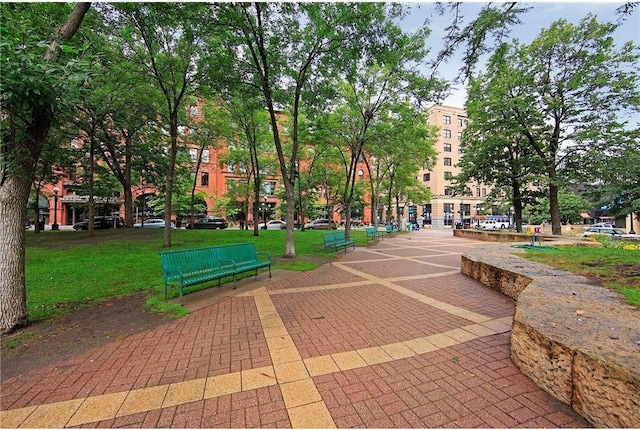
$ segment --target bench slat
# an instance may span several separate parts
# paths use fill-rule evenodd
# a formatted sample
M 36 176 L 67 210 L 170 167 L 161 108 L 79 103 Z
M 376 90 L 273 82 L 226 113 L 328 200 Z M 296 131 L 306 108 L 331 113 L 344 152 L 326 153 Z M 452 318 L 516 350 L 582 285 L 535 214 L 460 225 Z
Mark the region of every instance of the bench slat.
M 216 247 L 212 247 L 164 252 L 160 253 L 163 269 L 165 296 L 166 300 L 169 285 L 177 284 L 181 297 L 184 287 L 206 282 L 217 279 L 219 286 L 223 278 L 232 277 L 234 288 L 236 287 L 236 276 L 241 273 L 254 270 L 257 275 L 258 268 L 269 267 L 269 275 L 271 279 L 271 256 L 266 253 L 257 253 L 253 243 L 245 243 Z

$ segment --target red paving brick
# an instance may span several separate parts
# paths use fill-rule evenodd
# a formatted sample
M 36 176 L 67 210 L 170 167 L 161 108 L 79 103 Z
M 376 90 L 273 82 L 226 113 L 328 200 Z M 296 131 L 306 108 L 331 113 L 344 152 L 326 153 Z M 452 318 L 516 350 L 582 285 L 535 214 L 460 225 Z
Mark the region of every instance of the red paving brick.
M 471 324 L 472 322 L 414 299 L 388 287 L 389 283 L 433 299 L 495 319 L 513 316 L 514 301 L 460 274 L 446 274 L 460 265 L 460 254 L 478 243 L 451 237 L 450 231 L 434 229 L 382 240 L 376 247 L 341 254 L 336 264 L 327 264 L 315 270 L 296 274 L 268 285 L 270 300 L 302 359 L 414 340 Z M 589 424 L 523 376 L 510 360 L 509 333 L 481 337 L 426 353 L 343 371 L 334 371 L 311 378 L 335 425 L 340 428 L 513 427 L 585 427 Z M 269 346 L 253 296 L 235 296 L 192 313 L 185 318 L 93 350 L 50 367 L 3 381 L 1 397 L 2 411 L 37 405 L 225 375 L 272 365 Z M 78 427 L 268 428 L 290 428 L 294 419 L 286 405 L 281 386 L 276 384 L 108 419 L 84 424 Z M 331 289 L 291 292 L 287 289 L 326 286 Z

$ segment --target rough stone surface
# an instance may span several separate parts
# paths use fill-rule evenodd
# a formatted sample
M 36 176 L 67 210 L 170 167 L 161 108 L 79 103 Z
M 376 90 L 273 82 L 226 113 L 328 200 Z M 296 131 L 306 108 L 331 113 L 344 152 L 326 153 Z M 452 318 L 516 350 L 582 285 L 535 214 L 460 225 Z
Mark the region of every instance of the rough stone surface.
M 640 325 L 640 310 L 625 303 L 619 294 L 592 283 L 586 278 L 517 257 L 519 249 L 506 245 L 494 245 L 475 249 L 464 254 L 462 260 L 462 272 L 516 300 L 516 311 L 513 322 L 511 351 L 514 363 L 539 386 L 561 401 L 567 404 L 596 426 L 611 427 L 640 427 Z

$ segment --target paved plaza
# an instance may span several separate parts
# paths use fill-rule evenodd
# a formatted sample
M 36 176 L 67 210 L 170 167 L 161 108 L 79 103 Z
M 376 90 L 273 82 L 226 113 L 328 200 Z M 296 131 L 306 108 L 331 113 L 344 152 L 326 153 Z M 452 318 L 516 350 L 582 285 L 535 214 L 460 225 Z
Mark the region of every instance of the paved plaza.
M 236 295 L 195 310 L 187 317 L 106 345 L 48 367 L 2 382 L 0 419 L 2 427 L 204 427 L 243 428 L 252 427 L 381 428 L 402 427 L 588 427 L 588 423 L 533 384 L 510 360 L 510 334 L 514 305 L 512 300 L 459 273 L 462 252 L 485 243 L 453 237 L 450 229 L 425 229 L 385 239 L 375 246 L 342 253 L 337 260 L 320 268 L 269 281 L 266 273 L 258 274 L 259 287 L 243 290 L 239 287 Z

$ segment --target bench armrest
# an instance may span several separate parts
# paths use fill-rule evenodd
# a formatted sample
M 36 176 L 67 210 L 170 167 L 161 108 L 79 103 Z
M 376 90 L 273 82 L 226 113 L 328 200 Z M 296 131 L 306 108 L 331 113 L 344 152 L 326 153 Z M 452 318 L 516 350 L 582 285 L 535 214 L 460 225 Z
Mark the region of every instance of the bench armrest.
M 258 257 L 262 256 L 268 260 L 270 263 L 272 260 L 272 258 L 270 254 L 265 252 L 257 252 L 256 255 Z

